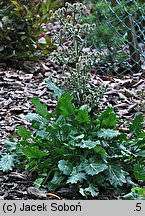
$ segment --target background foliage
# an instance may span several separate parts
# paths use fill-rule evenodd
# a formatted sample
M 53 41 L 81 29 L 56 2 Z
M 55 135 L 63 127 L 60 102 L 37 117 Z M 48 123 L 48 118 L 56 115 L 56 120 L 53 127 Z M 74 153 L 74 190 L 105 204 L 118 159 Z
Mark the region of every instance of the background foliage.
M 40 56 L 44 54 L 48 54 L 52 46 L 49 35 L 44 34 L 43 23 L 47 22 L 50 15 L 50 10 L 54 10 L 55 7 L 58 6 L 58 0 L 54 1 L 48 0 L 46 2 L 42 1 L 14 0 L 5 0 L 0 2 L 0 57 L 1 61 L 7 60 L 11 61 L 28 59 L 35 59 Z

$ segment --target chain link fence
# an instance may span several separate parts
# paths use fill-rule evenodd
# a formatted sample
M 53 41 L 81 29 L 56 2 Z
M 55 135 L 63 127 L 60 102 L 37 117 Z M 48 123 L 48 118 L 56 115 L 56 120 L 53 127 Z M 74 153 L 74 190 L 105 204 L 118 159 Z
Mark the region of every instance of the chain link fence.
M 96 68 L 101 74 L 104 73 L 123 75 L 129 73 L 137 73 L 145 70 L 145 5 L 144 1 L 131 0 L 127 1 L 119 1 L 117 0 L 113 1 L 109 1 L 104 0 L 100 1 L 95 1 L 95 19 L 96 27 L 94 43 L 95 47 L 99 54 L 99 57 L 96 63 Z

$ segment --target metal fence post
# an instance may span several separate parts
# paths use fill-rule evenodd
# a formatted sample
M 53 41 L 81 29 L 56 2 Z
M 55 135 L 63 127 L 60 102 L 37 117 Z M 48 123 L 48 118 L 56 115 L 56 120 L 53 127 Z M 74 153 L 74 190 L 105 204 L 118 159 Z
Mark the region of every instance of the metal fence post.
M 126 18 L 126 24 L 128 27 L 127 35 L 128 39 L 129 48 L 130 54 L 130 58 L 133 72 L 134 71 L 140 70 L 141 65 L 140 56 L 139 48 L 137 38 L 136 34 L 137 35 L 133 21 L 133 19 L 131 15 L 128 15 Z

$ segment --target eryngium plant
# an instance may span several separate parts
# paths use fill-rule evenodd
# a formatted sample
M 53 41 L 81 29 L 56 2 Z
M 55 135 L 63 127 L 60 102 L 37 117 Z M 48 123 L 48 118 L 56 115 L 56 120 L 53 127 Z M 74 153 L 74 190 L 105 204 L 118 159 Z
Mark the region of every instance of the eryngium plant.
M 91 76 L 91 71 L 94 64 L 96 60 L 96 54 L 91 50 L 87 48 L 88 41 L 90 40 L 90 32 L 93 31 L 95 26 L 87 23 L 83 23 L 82 20 L 83 16 L 87 13 L 87 8 L 81 3 L 77 3 L 71 4 L 67 2 L 63 8 L 60 8 L 53 13 L 51 19 L 60 22 L 60 31 L 52 30 L 52 41 L 57 46 L 56 50 L 52 53 L 51 60 L 60 63 L 63 67 L 63 69 L 67 69 L 71 75 L 67 79 L 64 86 L 68 90 L 72 90 L 74 94 L 75 101 L 78 106 L 82 105 L 87 104 L 92 107 L 96 107 L 98 104 L 99 99 L 100 99 L 104 92 L 104 87 L 101 87 L 101 91 L 98 91 L 98 88 L 91 88 L 90 84 Z

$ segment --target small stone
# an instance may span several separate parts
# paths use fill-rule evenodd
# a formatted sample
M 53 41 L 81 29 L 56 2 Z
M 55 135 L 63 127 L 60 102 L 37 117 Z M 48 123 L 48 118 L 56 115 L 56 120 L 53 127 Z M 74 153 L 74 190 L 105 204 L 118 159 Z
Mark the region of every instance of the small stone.
M 34 187 L 29 187 L 27 190 L 27 192 L 31 198 L 37 199 L 35 198 L 39 199 L 37 198 L 44 199 L 47 197 L 47 194 Z

